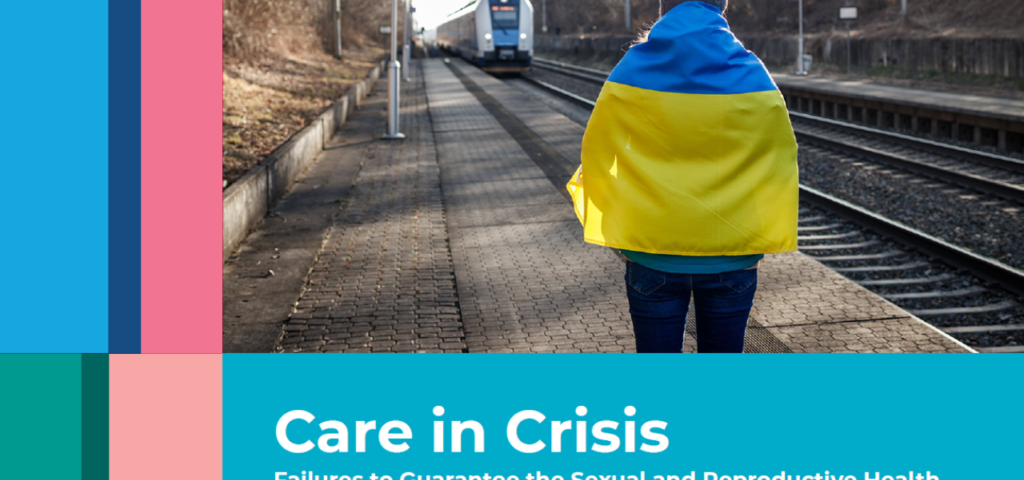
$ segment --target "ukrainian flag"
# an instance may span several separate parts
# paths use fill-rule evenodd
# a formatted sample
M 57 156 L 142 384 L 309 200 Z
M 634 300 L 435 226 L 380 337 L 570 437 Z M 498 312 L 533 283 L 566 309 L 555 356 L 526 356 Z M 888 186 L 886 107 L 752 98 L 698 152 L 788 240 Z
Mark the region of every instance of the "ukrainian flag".
M 762 63 L 735 38 L 718 9 L 703 2 L 687 2 L 674 7 L 652 27 L 646 42 L 632 47 L 611 73 L 598 98 L 583 139 L 581 165 L 568 184 L 587 242 L 621 249 L 651 253 L 700 256 L 775 253 L 796 250 L 798 197 L 797 145 L 783 97 Z

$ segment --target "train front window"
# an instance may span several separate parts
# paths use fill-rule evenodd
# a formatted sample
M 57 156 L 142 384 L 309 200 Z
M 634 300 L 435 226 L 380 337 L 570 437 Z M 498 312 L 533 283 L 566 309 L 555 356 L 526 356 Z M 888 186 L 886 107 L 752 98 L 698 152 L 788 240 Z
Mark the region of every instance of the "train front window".
M 504 30 L 509 29 L 518 29 L 518 13 L 515 6 L 492 6 L 492 28 Z

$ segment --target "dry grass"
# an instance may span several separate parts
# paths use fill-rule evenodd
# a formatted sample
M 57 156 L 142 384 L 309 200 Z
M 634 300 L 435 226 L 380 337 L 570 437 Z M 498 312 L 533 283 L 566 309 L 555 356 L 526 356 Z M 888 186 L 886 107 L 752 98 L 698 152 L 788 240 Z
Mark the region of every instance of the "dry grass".
M 223 175 L 225 187 L 245 173 L 340 98 L 350 86 L 365 77 L 369 70 L 385 56 L 383 39 L 373 31 L 391 15 L 384 2 L 373 0 L 342 0 L 343 59 L 339 60 L 332 57 L 334 43 L 333 0 L 224 0 L 223 49 L 224 58 Z
M 262 62 L 256 65 L 240 63 L 226 65 L 224 70 L 223 151 L 223 177 L 226 185 L 237 179 L 311 121 L 342 96 L 350 86 L 365 77 L 367 73 L 385 54 L 380 48 L 364 48 L 358 51 L 348 52 L 342 62 L 322 53 Z

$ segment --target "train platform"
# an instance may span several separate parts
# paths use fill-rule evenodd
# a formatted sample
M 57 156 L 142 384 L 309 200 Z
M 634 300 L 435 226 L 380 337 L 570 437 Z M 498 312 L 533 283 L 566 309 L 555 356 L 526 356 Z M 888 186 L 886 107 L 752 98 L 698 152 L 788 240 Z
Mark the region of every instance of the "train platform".
M 457 59 L 414 59 L 409 82 L 403 83 L 400 130 L 407 136 L 403 141 L 378 141 L 385 128 L 383 81 L 333 140 L 321 157 L 225 264 L 224 273 L 224 352 L 629 352 L 634 350 L 623 277 L 625 261 L 613 250 L 583 243 L 581 228 L 566 198 L 563 186 L 578 162 L 583 127 L 533 97 Z M 750 352 L 971 352 L 964 345 L 802 253 L 767 256 L 761 267 L 758 291 L 749 325 L 746 350 Z M 695 349 L 693 322 L 689 322 L 685 352 Z
M 1024 122 L 1024 100 L 954 93 L 949 93 L 901 87 L 873 84 L 863 81 L 842 81 L 813 76 L 800 76 L 788 74 L 772 74 L 773 78 L 780 87 L 796 88 L 843 95 L 848 97 L 889 102 L 896 102 L 924 108 L 947 110 L 953 112 Z
M 827 117 L 867 124 L 874 126 L 910 130 L 1015 152 L 1024 152 L 1024 100 L 941 92 L 874 84 L 864 81 L 844 81 L 811 76 L 799 76 L 788 74 L 773 74 L 773 78 L 785 96 L 790 109 Z

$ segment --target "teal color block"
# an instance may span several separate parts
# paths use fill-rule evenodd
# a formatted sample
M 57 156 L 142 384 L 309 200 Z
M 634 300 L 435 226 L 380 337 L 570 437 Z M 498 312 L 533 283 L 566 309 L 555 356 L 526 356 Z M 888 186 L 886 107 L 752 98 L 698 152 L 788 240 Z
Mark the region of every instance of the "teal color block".
M 81 477 L 82 468 L 82 401 L 81 392 L 82 357 L 76 354 L 0 354 L 0 450 L 0 477 L 12 479 L 31 479 L 54 478 L 75 480 Z
M 529 473 L 572 480 L 576 471 L 586 476 L 637 475 L 637 480 L 695 472 L 697 480 L 705 480 L 704 472 L 749 478 L 826 474 L 845 480 L 892 476 L 931 472 L 941 480 L 1020 478 L 1024 418 L 1014 412 L 1024 394 L 1023 355 L 595 355 L 324 355 L 224 354 L 224 480 L 288 478 L 312 471 L 315 480 L 345 475 L 380 480 L 462 480 L 448 475 L 501 475 L 506 480 L 526 480 Z M 374 429 L 366 438 L 366 452 L 355 452 L 355 422 L 376 420 L 378 429 L 391 420 L 402 420 L 413 430 L 407 452 L 395 453 L 384 450 Z M 485 429 L 485 452 L 472 452 L 472 434 L 463 434 L 463 452 L 453 454 L 451 438 L 445 438 L 443 454 L 434 452 L 433 421 L 455 421 L 478 421 Z M 513 448 L 506 435 L 509 419 L 523 410 L 536 410 L 546 416 L 544 423 L 525 421 L 517 430 L 523 443 L 546 442 L 543 450 L 528 454 Z M 326 453 L 317 448 L 322 423 L 330 419 L 349 427 L 349 452 Z M 576 452 L 576 429 L 562 435 L 562 452 L 551 452 L 553 421 L 588 421 L 586 452 Z M 299 409 L 316 416 L 312 421 L 294 420 L 284 429 L 291 443 L 312 442 L 314 448 L 304 453 L 290 453 L 277 441 L 276 428 L 284 413 Z M 656 454 L 640 450 L 642 424 L 656 420 L 666 422 L 667 449 Z M 616 422 L 620 448 L 607 454 L 595 451 L 594 423 L 605 420 Z M 636 452 L 625 452 L 626 421 L 635 421 Z M 995 416 L 966 418 L 965 409 Z M 432 414 L 434 406 L 444 406 L 443 418 Z M 579 405 L 588 408 L 585 417 L 576 414 Z
M 109 398 L 109 354 L 83 354 L 82 359 L 82 480 L 103 480 L 109 478 L 109 426 L 110 403 Z

